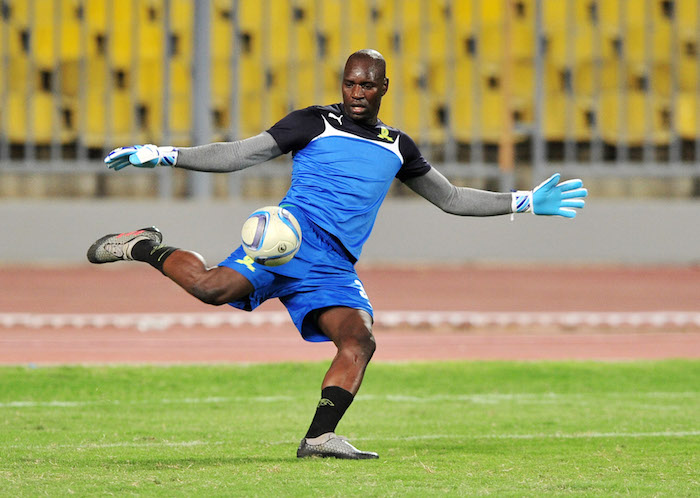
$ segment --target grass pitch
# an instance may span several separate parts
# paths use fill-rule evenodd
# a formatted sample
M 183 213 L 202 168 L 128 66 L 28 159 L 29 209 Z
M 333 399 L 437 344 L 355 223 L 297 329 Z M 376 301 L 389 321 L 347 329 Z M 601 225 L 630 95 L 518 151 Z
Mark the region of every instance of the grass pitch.
M 497 362 L 370 364 L 364 387 L 337 430 L 361 448 L 380 452 L 379 461 L 296 460 L 295 450 L 311 419 L 327 364 L 295 364 L 236 366 L 0 368 L 0 496 L 128 495 L 181 496 L 431 496 L 454 495 L 541 496 L 574 495 L 699 496 L 700 487 L 700 361 L 665 361 L 620 363 L 570 362 L 515 363 Z

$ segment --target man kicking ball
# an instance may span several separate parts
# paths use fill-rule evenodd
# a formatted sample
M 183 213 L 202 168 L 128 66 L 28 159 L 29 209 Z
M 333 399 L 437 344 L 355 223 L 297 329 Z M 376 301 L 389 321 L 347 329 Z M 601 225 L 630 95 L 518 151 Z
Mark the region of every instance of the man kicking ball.
M 540 215 L 576 216 L 575 208 L 583 208 L 587 192 L 580 179 L 559 183 L 559 175 L 554 175 L 530 192 L 499 193 L 455 186 L 425 160 L 410 136 L 378 120 L 381 101 L 389 88 L 384 57 L 375 50 L 359 50 L 348 57 L 341 84 L 343 103 L 310 107 L 292 112 L 260 135 L 238 141 L 190 147 L 127 146 L 112 151 L 105 160 L 108 167 L 117 171 L 129 165 L 144 168 L 163 166 L 210 172 L 234 172 L 292 152 L 293 162 L 291 186 L 280 204 L 297 218 L 303 234 L 301 248 L 290 262 L 274 268 L 258 265 L 239 247 L 218 266 L 209 267 L 197 253 L 163 244 L 161 231 L 154 227 L 101 237 L 88 251 L 88 259 L 95 264 L 129 260 L 147 262 L 199 300 L 212 305 L 227 304 L 250 312 L 267 299 L 280 298 L 305 341 L 333 341 L 338 350 L 322 382 L 321 398 L 309 428 L 297 451 L 297 457 L 331 457 L 347 459 L 378 459 L 377 453 L 357 450 L 346 438 L 335 434 L 336 427 L 358 392 L 367 366 L 375 350 L 372 307 L 354 267 L 370 234 L 379 209 L 395 177 L 445 212 L 465 216 L 489 216 L 529 212 Z

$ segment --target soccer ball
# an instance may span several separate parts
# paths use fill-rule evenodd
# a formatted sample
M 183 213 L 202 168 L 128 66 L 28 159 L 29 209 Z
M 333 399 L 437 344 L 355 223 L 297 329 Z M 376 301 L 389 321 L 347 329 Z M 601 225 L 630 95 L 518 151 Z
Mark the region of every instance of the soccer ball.
M 241 233 L 242 245 L 245 253 L 257 263 L 266 266 L 278 266 L 289 262 L 295 255 L 300 248 L 302 237 L 300 226 L 297 220 L 288 210 L 275 206 L 266 206 L 255 211 L 249 216 L 243 225 Z

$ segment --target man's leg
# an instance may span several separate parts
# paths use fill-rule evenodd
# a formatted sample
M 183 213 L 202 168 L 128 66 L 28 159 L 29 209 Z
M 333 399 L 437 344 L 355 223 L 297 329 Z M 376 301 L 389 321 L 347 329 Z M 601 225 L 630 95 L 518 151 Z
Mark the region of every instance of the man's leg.
M 298 457 L 316 456 L 355 459 L 378 458 L 376 453 L 359 451 L 351 445 L 345 439 L 334 434 L 335 429 L 347 409 L 350 405 L 362 382 L 365 370 L 376 348 L 375 341 L 371 331 L 372 325 L 372 318 L 366 311 L 343 307 L 334 307 L 324 310 L 318 317 L 318 326 L 334 343 L 338 350 L 322 383 L 322 396 L 310 427 L 297 452 Z
M 194 252 L 178 249 L 171 253 L 163 264 L 162 273 L 168 277 L 190 294 L 205 303 L 213 305 L 220 305 L 239 300 L 254 291 L 253 285 L 240 273 L 228 267 L 207 267 L 202 256 Z
M 180 249 L 162 244 L 162 235 L 156 227 L 150 227 L 132 232 L 106 235 L 94 243 L 88 251 L 88 259 L 93 263 L 101 264 L 123 260 L 145 261 L 160 271 L 193 296 L 208 304 L 219 305 L 238 300 L 254 291 L 254 287 L 243 275 L 228 267 L 220 267 L 208 268 L 203 258 L 197 253 Z
M 337 386 L 349 391 L 353 396 L 358 392 L 363 379 L 365 370 L 376 348 L 375 340 L 372 334 L 372 318 L 366 311 L 343 307 L 333 307 L 324 311 L 319 315 L 317 323 L 322 332 L 333 341 L 338 350 L 336 355 L 324 379 L 322 387 Z

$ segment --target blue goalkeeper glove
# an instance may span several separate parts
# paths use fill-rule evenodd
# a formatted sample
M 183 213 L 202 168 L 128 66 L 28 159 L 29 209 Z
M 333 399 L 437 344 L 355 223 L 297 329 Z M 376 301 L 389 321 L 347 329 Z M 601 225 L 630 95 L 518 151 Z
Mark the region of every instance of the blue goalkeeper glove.
M 577 213 L 573 208 L 583 208 L 585 204 L 583 198 L 588 196 L 588 192 L 583 186 L 582 180 L 578 179 L 570 180 L 560 183 L 560 174 L 556 173 L 531 191 L 517 191 L 512 194 L 512 213 L 531 212 L 537 215 L 557 215 L 573 219 Z
M 127 166 L 132 165 L 136 167 L 147 168 L 152 168 L 159 165 L 172 167 L 176 164 L 178 156 L 178 149 L 174 147 L 170 146 L 159 147 L 151 144 L 145 145 L 137 145 L 122 147 L 115 149 L 105 157 L 104 161 L 110 169 L 117 171 Z

